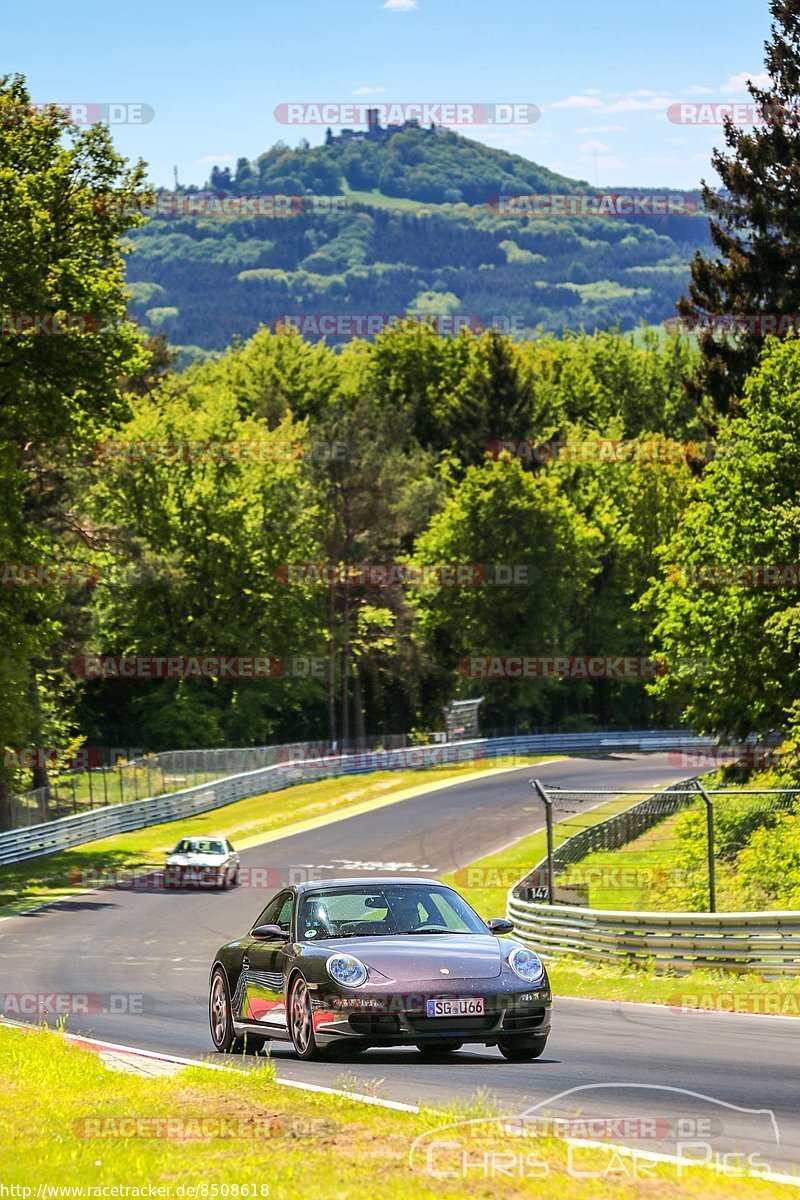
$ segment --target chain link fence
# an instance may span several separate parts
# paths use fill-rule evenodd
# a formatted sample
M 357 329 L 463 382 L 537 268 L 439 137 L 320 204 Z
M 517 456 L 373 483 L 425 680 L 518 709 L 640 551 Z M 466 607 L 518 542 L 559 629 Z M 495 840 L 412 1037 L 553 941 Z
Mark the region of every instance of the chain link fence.
M 721 909 L 770 908 L 770 887 L 774 887 L 774 866 L 765 852 L 770 835 L 783 820 L 800 814 L 800 788 L 751 789 L 734 787 L 708 789 L 698 777 L 656 792 L 567 789 L 531 781 L 546 810 L 548 853 L 513 891 L 521 901 L 568 905 L 603 910 L 716 912 Z M 750 854 L 747 879 L 742 872 L 739 857 L 744 850 Z M 754 837 L 760 854 L 753 852 Z
M 317 760 L 336 752 L 336 743 L 317 741 L 258 747 L 180 750 L 145 755 L 127 760 L 120 759 L 112 764 L 76 770 L 51 771 L 48 785 L 11 796 L 6 802 L 7 827 L 11 829 L 23 828 L 102 807 L 154 797 L 290 761 Z M 405 748 L 408 741 L 407 735 L 393 735 L 373 740 L 362 739 L 364 744 L 353 742 L 349 749 L 354 753 L 372 750 Z

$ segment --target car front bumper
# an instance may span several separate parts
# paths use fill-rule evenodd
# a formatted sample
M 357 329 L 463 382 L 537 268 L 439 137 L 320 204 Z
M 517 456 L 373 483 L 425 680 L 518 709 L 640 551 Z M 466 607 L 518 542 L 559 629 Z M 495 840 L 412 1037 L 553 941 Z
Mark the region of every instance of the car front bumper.
M 210 889 L 219 888 L 224 882 L 227 874 L 232 868 L 211 866 L 193 866 L 189 864 L 179 864 L 173 865 L 167 864 L 164 873 L 164 881 L 165 887 L 196 887 Z
M 321 1045 L 355 1038 L 375 1046 L 410 1045 L 447 1041 L 466 1043 L 491 1044 L 519 1037 L 546 1037 L 550 1033 L 552 1000 L 549 984 L 490 993 L 486 985 L 489 981 L 478 980 L 465 982 L 446 992 L 434 987 L 413 992 L 370 991 L 364 994 L 312 994 L 312 1010 L 315 1036 Z M 426 1001 L 436 999 L 473 998 L 481 995 L 485 1001 L 485 1012 L 479 1016 L 467 1015 L 428 1017 Z

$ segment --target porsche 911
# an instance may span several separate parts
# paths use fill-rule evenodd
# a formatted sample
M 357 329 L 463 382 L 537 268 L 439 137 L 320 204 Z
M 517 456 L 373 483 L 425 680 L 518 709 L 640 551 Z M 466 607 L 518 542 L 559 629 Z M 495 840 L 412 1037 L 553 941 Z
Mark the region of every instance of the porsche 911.
M 457 892 L 436 880 L 387 878 L 316 881 L 287 887 L 270 900 L 247 934 L 222 946 L 210 972 L 209 1015 L 213 1043 L 220 1052 L 259 1052 L 267 1040 L 290 1041 L 300 1059 L 393 1046 L 414 1046 L 425 1055 L 447 1055 L 467 1044 L 495 1045 L 508 1061 L 529 1061 L 543 1054 L 550 1028 L 551 994 L 546 968 L 534 950 L 509 937 L 514 925 L 503 917 L 484 922 Z

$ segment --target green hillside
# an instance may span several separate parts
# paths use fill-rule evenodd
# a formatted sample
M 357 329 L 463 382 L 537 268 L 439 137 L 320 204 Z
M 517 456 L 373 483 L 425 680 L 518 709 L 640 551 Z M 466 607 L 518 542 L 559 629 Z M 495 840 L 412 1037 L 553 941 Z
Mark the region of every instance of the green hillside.
M 376 190 L 387 196 L 413 199 L 428 203 L 466 203 L 479 206 L 498 193 L 569 192 L 588 186 L 569 179 L 517 155 L 498 150 L 441 128 L 424 129 L 409 123 L 395 134 L 383 129 L 375 138 L 360 132 L 329 137 L 325 145 L 312 148 L 303 143 L 295 151 L 279 144 L 252 162 L 240 158 L 235 172 L 214 168 L 210 182 L 211 191 L 264 192 L 339 194 L 347 186 L 355 190 Z
M 306 336 L 317 337 L 320 314 L 393 315 L 411 311 L 465 316 L 472 327 L 496 324 L 517 336 L 534 336 L 538 329 L 559 333 L 565 328 L 635 327 L 643 321 L 655 325 L 670 316 L 688 277 L 688 262 L 696 249 L 707 244 L 707 222 L 702 215 L 616 217 L 500 215 L 492 202 L 498 195 L 586 193 L 589 185 L 557 175 L 538 164 L 451 133 L 409 126 L 373 141 L 360 134 L 333 138 L 319 148 L 275 146 L 253 162 L 240 158 L 235 171 L 214 169 L 208 187 L 215 196 L 243 197 L 292 196 L 280 213 L 221 215 L 219 210 L 191 215 L 157 214 L 132 234 L 128 274 L 133 315 L 151 330 L 165 332 L 172 344 L 209 351 L 222 349 L 234 336 L 249 336 L 262 324 L 274 327 L 283 318 L 311 314 Z M 328 341 L 345 341 L 354 334 L 344 321 L 328 330 Z

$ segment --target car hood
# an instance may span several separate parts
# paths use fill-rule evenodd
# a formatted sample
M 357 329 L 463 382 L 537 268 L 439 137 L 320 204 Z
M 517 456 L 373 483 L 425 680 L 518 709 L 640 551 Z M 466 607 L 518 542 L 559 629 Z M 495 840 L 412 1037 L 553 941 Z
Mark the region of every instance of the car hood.
M 391 981 L 413 983 L 430 980 L 441 984 L 445 981 L 497 978 L 501 973 L 503 965 L 502 947 L 497 937 L 491 935 L 422 934 L 417 935 L 370 938 L 325 939 L 313 943 L 316 949 L 331 953 L 349 953 Z
M 176 854 L 168 856 L 167 860 L 167 864 L 171 866 L 188 866 L 215 867 L 221 865 L 225 860 L 228 855 L 212 854 L 198 854 Z

